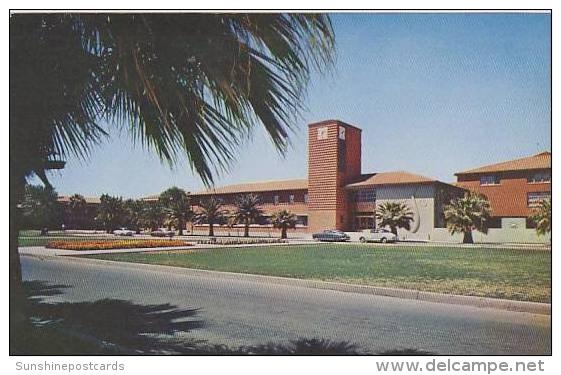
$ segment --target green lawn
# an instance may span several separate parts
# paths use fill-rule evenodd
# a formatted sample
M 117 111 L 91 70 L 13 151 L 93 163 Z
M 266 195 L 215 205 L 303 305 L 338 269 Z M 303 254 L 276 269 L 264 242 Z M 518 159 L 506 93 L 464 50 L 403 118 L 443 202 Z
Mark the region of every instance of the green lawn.
M 245 273 L 323 280 L 390 287 L 408 288 L 436 292 L 542 302 L 551 302 L 551 252 L 545 251 L 486 248 L 420 247 L 400 245 L 392 246 L 320 244 L 311 245 L 218 249 L 210 251 L 199 251 L 95 255 L 90 257 L 101 259 Z

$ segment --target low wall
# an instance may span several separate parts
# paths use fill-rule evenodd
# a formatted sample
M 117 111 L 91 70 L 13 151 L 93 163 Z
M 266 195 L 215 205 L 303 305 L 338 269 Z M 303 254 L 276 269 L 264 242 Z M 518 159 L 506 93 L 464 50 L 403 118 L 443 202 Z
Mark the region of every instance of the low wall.
M 529 243 L 544 244 L 551 243 L 550 236 L 538 236 L 535 229 L 517 228 L 518 229 L 504 228 L 490 228 L 486 234 L 476 231 L 473 232 L 473 239 L 475 243 Z M 463 240 L 463 233 L 457 233 L 452 236 L 446 228 L 434 228 L 428 236 L 430 241 L 452 242 L 461 243 Z

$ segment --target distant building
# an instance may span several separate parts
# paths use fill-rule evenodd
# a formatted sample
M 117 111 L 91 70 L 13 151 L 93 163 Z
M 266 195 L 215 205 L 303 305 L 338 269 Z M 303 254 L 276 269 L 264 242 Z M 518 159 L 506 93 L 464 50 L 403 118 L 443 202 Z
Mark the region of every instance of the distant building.
M 227 209 L 234 209 L 233 203 L 236 196 L 248 193 L 258 194 L 262 202 L 261 206 L 266 216 L 285 208 L 298 216 L 298 223 L 296 231 L 310 233 L 326 229 L 338 229 L 348 231 L 357 231 L 376 227 L 375 213 L 377 204 L 389 201 L 405 202 L 413 212 L 414 220 L 410 231 L 400 230 L 401 238 L 428 240 L 433 227 L 444 227 L 443 207 L 452 197 L 460 196 L 465 192 L 461 188 L 419 175 L 402 171 L 393 171 L 363 174 L 361 170 L 361 129 L 338 120 L 328 120 L 308 125 L 308 179 L 286 180 L 248 183 L 225 186 L 191 193 L 196 211 L 200 200 L 210 196 L 219 197 L 225 204 Z M 252 232 L 270 231 L 270 225 L 257 225 L 253 225 Z
M 490 227 L 494 229 L 505 229 L 504 233 L 512 237 L 514 229 L 519 231 L 516 237 L 526 237 L 535 235 L 535 223 L 528 219 L 534 209 L 539 206 L 540 202 L 545 199 L 551 199 L 551 152 L 543 152 L 532 156 L 484 166 L 456 173 L 457 179 L 457 186 L 485 195 L 490 202 L 493 216 Z M 523 229 L 532 229 L 524 235 Z M 526 238 L 518 238 L 522 240 Z
M 97 212 L 97 208 L 100 203 L 100 197 L 84 197 L 86 204 L 85 208 L 81 211 L 72 210 L 70 206 L 70 196 L 58 196 L 58 202 L 62 204 L 64 208 L 63 215 L 63 222 L 65 226 L 65 229 L 99 229 L 95 219 Z
M 325 229 L 336 229 L 351 231 L 376 228 L 376 206 L 384 202 L 396 202 L 405 203 L 414 215 L 410 230 L 398 229 L 400 239 L 407 239 L 461 242 L 461 235 L 450 236 L 444 218 L 444 208 L 453 198 L 463 196 L 468 190 L 484 194 L 490 201 L 493 215 L 488 234 L 474 233 L 475 242 L 544 242 L 549 240 L 544 237 L 538 237 L 528 217 L 541 200 L 551 198 L 551 153 L 545 152 L 529 157 L 486 166 L 456 173 L 458 183 L 450 184 L 428 177 L 405 171 L 386 171 L 363 174 L 361 170 L 361 129 L 338 120 L 329 120 L 310 124 L 308 128 L 308 178 L 255 182 L 223 186 L 196 192 L 190 193 L 194 210 L 198 211 L 201 200 L 213 196 L 223 200 L 225 210 L 235 211 L 234 201 L 238 195 L 250 193 L 257 194 L 260 198 L 265 220 L 252 225 L 251 234 L 271 234 L 274 230 L 265 218 L 284 208 L 297 215 L 297 226 L 292 232 L 311 233 Z M 229 228 L 225 225 L 216 225 L 215 234 L 235 233 L 236 228 Z M 205 233 L 206 225 L 194 225 L 196 233 Z M 158 194 L 142 198 L 146 201 L 158 200 Z

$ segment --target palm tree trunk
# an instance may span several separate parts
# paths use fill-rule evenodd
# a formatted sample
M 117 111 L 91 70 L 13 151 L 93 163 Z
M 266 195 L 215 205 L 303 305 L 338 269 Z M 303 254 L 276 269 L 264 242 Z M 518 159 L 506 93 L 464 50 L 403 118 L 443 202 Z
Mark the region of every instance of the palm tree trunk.
M 249 237 L 249 220 L 246 220 L 244 230 L 244 237 Z
M 282 227 L 281 230 L 281 239 L 286 239 L 287 237 L 287 229 L 286 227 Z
M 18 327 L 25 323 L 26 319 L 25 310 L 26 299 L 23 287 L 20 257 L 18 249 L 18 241 L 21 222 L 21 214 L 18 205 L 23 199 L 25 191 L 25 178 L 23 173 L 14 172 L 10 179 L 10 188 L 9 195 L 10 197 L 9 208 L 9 269 L 10 277 L 9 284 L 10 294 L 9 298 L 10 316 L 10 333 L 14 332 L 16 335 Z
M 473 239 L 472 232 L 471 230 L 467 230 L 464 232 L 463 243 L 474 243 Z
M 398 232 L 397 234 L 397 227 L 391 227 L 391 231 L 393 234 L 397 236 Z
M 183 235 L 183 229 L 185 225 L 183 221 L 183 220 L 180 219 L 178 222 L 178 235 L 181 236 Z
M 214 231 L 213 224 L 211 221 L 209 224 L 209 236 L 212 236 L 210 237 L 214 236 Z

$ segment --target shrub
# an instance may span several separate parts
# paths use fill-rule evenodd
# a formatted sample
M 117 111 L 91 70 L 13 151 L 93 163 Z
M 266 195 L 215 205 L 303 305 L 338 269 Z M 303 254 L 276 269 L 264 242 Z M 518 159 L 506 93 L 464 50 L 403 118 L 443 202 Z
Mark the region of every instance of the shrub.
M 78 241 L 61 241 L 51 241 L 46 244 L 47 248 L 61 249 L 66 250 L 98 250 L 119 249 L 142 248 L 178 247 L 181 246 L 192 246 L 193 244 L 178 240 L 116 240 Z
M 286 241 L 281 239 L 219 239 L 213 238 L 215 239 L 202 240 L 198 240 L 197 243 L 203 245 L 215 244 L 218 245 L 242 245 L 263 244 L 267 244 L 286 243 Z

